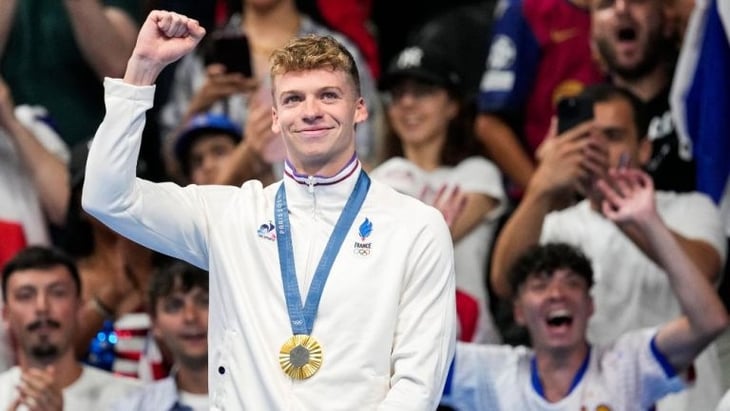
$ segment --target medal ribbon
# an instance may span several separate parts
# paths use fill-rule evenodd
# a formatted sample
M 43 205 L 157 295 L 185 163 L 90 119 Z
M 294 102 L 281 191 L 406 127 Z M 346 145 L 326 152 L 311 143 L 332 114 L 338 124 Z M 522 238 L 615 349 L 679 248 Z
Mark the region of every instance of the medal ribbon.
M 306 302 L 303 307 L 296 276 L 285 189 L 282 182 L 277 192 L 275 202 L 275 217 L 277 229 L 277 244 L 279 255 L 279 259 L 285 297 L 293 334 L 300 334 L 311 335 L 314 321 L 324 286 L 336 256 L 351 226 L 363 203 L 370 185 L 370 179 L 362 169 L 354 188 L 341 213 L 325 248 L 314 275 L 307 296 Z

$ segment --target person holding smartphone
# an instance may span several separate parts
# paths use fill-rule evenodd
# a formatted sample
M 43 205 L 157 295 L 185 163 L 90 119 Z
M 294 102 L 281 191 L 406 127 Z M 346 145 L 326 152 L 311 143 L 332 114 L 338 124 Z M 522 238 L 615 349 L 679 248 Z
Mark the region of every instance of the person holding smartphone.
M 588 340 L 594 343 L 610 343 L 624 332 L 645 327 L 656 326 L 672 319 L 680 310 L 664 269 L 657 261 L 656 253 L 647 247 L 647 238 L 632 224 L 611 221 L 601 207 L 603 196 L 596 185 L 606 179 L 607 174 L 620 168 L 637 169 L 646 164 L 651 155 L 651 142 L 646 138 L 648 123 L 641 101 L 627 90 L 613 85 L 602 84 L 588 87 L 580 96 L 592 102 L 594 119 L 582 123 L 559 135 L 552 134 L 522 201 L 507 222 L 496 240 L 490 275 L 492 289 L 503 298 L 509 298 L 512 291 L 508 285 L 507 271 L 520 253 L 534 244 L 558 241 L 581 247 L 594 264 L 597 280 L 592 291 L 596 302 L 595 311 L 588 328 Z M 684 193 L 657 191 L 655 197 L 657 211 L 692 262 L 711 284 L 715 284 L 726 257 L 726 244 L 718 209 L 709 197 L 698 192 Z M 696 379 L 691 388 L 678 395 L 665 399 L 675 406 L 668 408 L 660 401 L 659 409 L 713 409 L 721 395 L 721 372 L 715 347 L 711 345 L 695 361 Z M 586 197 L 578 203 L 555 205 L 576 191 Z
M 514 203 L 518 202 L 537 166 L 536 152 L 547 134 L 551 119 L 555 114 L 555 103 L 562 96 L 575 95 L 588 85 L 604 81 L 605 76 L 593 55 L 590 43 L 590 17 L 587 0 L 503 0 L 496 9 L 487 58 L 478 96 L 478 114 L 475 124 L 477 136 L 491 157 L 506 177 L 508 192 Z
M 365 164 L 374 164 L 378 150 L 376 146 L 378 139 L 375 134 L 382 110 L 375 82 L 360 51 L 343 35 L 317 23 L 298 9 L 295 0 L 258 0 L 254 1 L 242 1 L 242 12 L 232 15 L 227 24 L 218 32 L 211 34 L 211 40 L 218 38 L 229 39 L 232 44 L 239 43 L 239 54 L 229 53 L 227 57 L 207 60 L 218 64 L 206 64 L 205 52 L 209 47 L 202 45 L 196 52 L 186 56 L 177 64 L 169 98 L 161 109 L 160 122 L 165 143 L 166 160 L 171 174 L 181 180 L 172 151 L 175 144 L 174 137 L 180 132 L 176 129 L 199 113 L 209 112 L 226 115 L 244 129 L 244 138 L 237 150 L 230 170 L 224 174 L 219 183 L 239 185 L 248 178 L 260 178 L 260 173 L 272 171 L 278 178 L 282 176 L 281 161 L 285 157 L 280 135 L 271 132 L 271 91 L 268 76 L 269 58 L 272 51 L 292 38 L 309 34 L 332 35 L 345 45 L 357 62 L 364 97 L 369 113 L 369 118 L 357 127 L 357 145 L 358 153 Z M 242 74 L 224 65 L 226 61 L 245 61 L 246 53 L 242 35 L 247 41 L 251 71 L 251 75 Z

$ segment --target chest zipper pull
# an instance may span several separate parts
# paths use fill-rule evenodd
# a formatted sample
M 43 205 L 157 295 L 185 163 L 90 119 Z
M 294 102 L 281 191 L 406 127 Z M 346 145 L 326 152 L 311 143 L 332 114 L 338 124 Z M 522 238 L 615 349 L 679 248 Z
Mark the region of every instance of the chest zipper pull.
M 312 176 L 308 176 L 308 192 L 311 194 L 315 193 L 314 192 L 314 177 Z
M 317 200 L 316 196 L 314 192 L 314 177 L 309 175 L 308 180 L 308 190 L 312 197 L 313 202 L 312 207 L 312 217 L 316 219 L 317 211 Z

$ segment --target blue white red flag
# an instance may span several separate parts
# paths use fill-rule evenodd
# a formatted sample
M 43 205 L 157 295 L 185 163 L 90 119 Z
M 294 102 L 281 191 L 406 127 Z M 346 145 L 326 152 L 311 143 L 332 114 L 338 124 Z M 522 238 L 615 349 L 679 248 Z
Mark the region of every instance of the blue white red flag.
M 730 0 L 697 0 L 688 26 L 673 83 L 671 98 L 672 109 L 681 146 L 689 150 L 696 161 L 697 169 L 697 190 L 706 193 L 718 204 L 721 200 L 730 172 Z

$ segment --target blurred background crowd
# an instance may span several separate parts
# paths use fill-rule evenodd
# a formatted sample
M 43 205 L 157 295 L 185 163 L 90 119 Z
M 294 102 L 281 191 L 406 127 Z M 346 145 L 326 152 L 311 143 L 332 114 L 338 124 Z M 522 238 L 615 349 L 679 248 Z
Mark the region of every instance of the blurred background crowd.
M 609 84 L 625 89 L 638 99 L 640 115 L 622 117 L 625 127 L 638 118 L 635 136 L 626 136 L 620 125 L 602 130 L 609 152 L 609 167 L 641 167 L 650 175 L 657 190 L 659 212 L 698 268 L 716 288 L 726 307 L 730 304 L 726 257 L 730 234 L 730 3 L 723 0 L 460 0 L 454 1 L 302 0 L 2 0 L 0 10 L 0 268 L 22 251 L 38 245 L 63 252 L 77 266 L 81 301 L 76 318 L 60 318 L 58 327 L 72 327 L 66 345 L 78 362 L 138 381 L 152 382 L 205 367 L 207 296 L 207 275 L 140 246 L 114 233 L 81 209 L 80 199 L 89 144 L 104 114 L 102 79 L 122 76 L 143 19 L 153 8 L 175 11 L 197 19 L 208 31 L 198 50 L 165 69 L 157 83 L 154 108 L 149 111 L 136 175 L 147 179 L 185 184 L 241 184 L 252 177 L 269 184 L 281 178 L 285 153 L 280 137 L 271 131 L 269 53 L 293 37 L 312 33 L 333 35 L 346 45 L 358 63 L 369 119 L 357 128 L 357 152 L 371 176 L 442 210 L 451 229 L 455 250 L 459 340 L 481 344 L 531 344 L 528 335 L 512 316 L 511 293 L 504 276 L 515 254 L 534 243 L 558 240 L 579 245 L 594 262 L 596 311 L 588 330 L 590 342 L 605 343 L 630 330 L 662 324 L 681 312 L 663 271 L 621 228 L 582 205 L 592 177 L 577 169 L 569 176 L 571 158 L 557 154 L 580 126 L 569 129 L 558 124 L 577 118 L 580 108 L 558 103 L 588 104 L 590 113 L 601 98 L 569 100 L 594 85 Z M 658 410 L 714 410 L 730 387 L 730 334 L 726 331 L 696 361 L 697 377 L 686 396 L 661 403 Z M 5 306 L 0 340 L 0 372 L 13 369 L 26 342 L 12 323 L 21 320 Z M 164 319 L 187 302 L 205 307 L 205 316 L 179 312 L 192 335 L 165 328 Z M 540 188 L 551 197 L 547 208 L 539 211 L 531 200 Z M 192 384 L 187 391 L 205 396 L 205 387 Z M 453 216 L 454 200 L 464 206 Z

